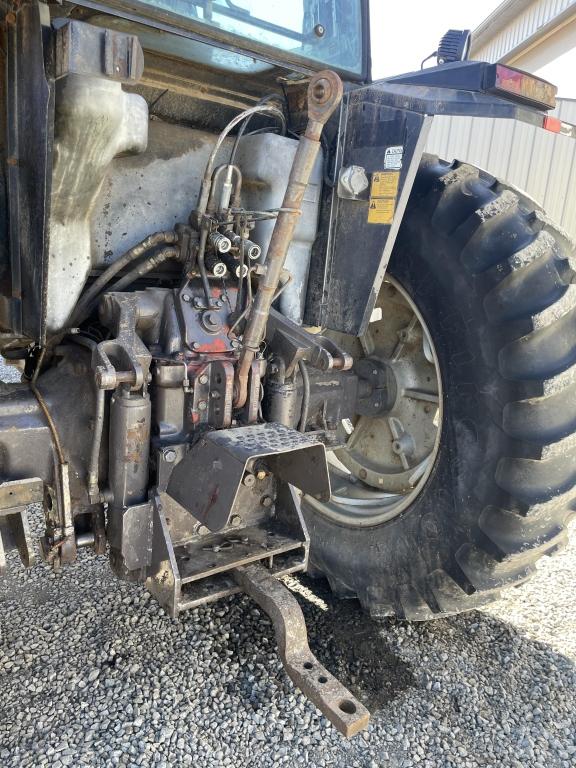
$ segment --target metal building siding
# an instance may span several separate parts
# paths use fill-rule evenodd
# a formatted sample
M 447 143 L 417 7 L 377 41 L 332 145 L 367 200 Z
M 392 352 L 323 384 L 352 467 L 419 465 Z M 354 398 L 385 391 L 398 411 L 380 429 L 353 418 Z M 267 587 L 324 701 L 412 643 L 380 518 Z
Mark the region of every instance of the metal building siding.
M 496 62 L 528 40 L 540 30 L 573 6 L 576 13 L 576 0 L 535 0 L 527 5 L 525 9 L 521 10 L 500 30 L 495 30 L 493 36 L 489 37 L 484 43 L 480 42 L 477 48 L 472 41 L 472 59 Z M 490 34 L 488 29 L 482 34 Z
M 576 240 L 576 140 L 555 134 L 518 122 L 499 119 L 478 119 L 454 117 L 434 117 L 427 145 L 427 151 L 449 160 L 456 159 L 469 162 L 482 168 L 497 177 L 523 190 L 545 209 L 544 210 Z M 576 123 L 576 100 L 559 100 L 554 114 L 567 122 Z

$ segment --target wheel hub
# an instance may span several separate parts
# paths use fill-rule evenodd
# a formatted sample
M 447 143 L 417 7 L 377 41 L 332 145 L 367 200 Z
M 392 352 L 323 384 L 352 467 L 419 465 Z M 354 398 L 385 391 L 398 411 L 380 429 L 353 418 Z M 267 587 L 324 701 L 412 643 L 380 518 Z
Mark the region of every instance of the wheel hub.
M 349 351 L 355 358 L 354 370 L 359 377 L 359 398 L 356 418 L 343 420 L 345 446 L 335 451 L 331 458 L 333 492 L 332 501 L 324 509 L 329 514 L 353 519 L 357 524 L 373 524 L 396 515 L 413 502 L 425 483 L 432 469 L 439 445 L 442 415 L 441 381 L 435 350 L 424 320 L 413 301 L 399 284 L 388 277 L 382 288 L 376 307 L 381 310 L 363 337 L 350 341 Z

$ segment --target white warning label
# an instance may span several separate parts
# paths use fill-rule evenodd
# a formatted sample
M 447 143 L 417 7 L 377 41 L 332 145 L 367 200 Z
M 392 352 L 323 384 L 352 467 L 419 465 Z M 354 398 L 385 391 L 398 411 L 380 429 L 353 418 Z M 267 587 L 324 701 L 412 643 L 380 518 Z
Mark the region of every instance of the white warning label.
M 384 168 L 388 170 L 397 170 L 402 168 L 402 163 L 404 147 L 402 146 L 392 146 L 385 149 Z

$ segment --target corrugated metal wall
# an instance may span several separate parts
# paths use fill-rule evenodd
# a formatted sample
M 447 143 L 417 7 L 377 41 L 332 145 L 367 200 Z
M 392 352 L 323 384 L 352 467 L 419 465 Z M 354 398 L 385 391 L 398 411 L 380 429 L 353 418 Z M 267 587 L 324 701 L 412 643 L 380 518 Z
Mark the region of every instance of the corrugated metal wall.
M 519 122 L 500 119 L 477 119 L 457 117 L 434 117 L 426 150 L 448 160 L 457 159 L 477 165 L 497 177 L 522 189 L 542 206 L 550 217 L 576 239 L 576 140 L 548 132 Z M 554 113 L 563 120 L 576 124 L 576 100 L 560 100 Z
M 576 0 L 533 0 L 533 2 L 526 2 L 524 8 L 519 8 L 519 4 L 515 4 L 514 15 L 506 25 L 492 36 L 490 32 L 489 19 L 476 30 L 487 38 L 485 43 L 482 39 L 472 45 L 472 58 L 492 62 L 500 60 L 523 43 L 528 40 L 540 30 L 566 11 L 572 6 L 576 8 Z M 498 13 L 500 9 L 496 9 L 494 16 Z

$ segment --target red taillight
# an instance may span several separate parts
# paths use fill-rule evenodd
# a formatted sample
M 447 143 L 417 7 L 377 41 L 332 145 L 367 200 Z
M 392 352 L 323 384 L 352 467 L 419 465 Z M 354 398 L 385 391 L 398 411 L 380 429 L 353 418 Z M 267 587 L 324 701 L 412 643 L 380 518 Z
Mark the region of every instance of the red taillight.
M 571 138 L 576 139 L 576 126 L 572 124 L 563 121 L 558 118 L 549 116 L 544 116 L 542 120 L 542 128 L 554 133 L 563 135 Z
M 556 133 L 560 133 L 562 128 L 562 122 L 558 118 L 547 116 L 543 117 L 543 123 L 542 127 L 546 130 Z
M 552 109 L 556 106 L 556 98 L 557 88 L 551 83 L 524 72 L 501 64 L 496 64 L 492 89 L 508 94 L 512 94 L 520 100 L 536 106 Z

